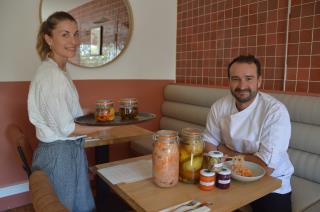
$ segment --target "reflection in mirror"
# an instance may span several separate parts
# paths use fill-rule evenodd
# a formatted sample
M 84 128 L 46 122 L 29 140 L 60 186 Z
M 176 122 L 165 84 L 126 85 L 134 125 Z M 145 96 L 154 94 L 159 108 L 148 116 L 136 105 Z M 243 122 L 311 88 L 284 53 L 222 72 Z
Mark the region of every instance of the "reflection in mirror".
M 46 20 L 48 16 L 57 11 L 65 11 L 69 13 L 77 20 L 80 34 L 80 46 L 75 57 L 69 61 L 74 64 L 85 67 L 96 67 L 101 66 L 115 60 L 127 47 L 131 36 L 132 26 L 132 15 L 130 6 L 128 0 L 42 0 L 40 6 L 40 17 L 41 21 Z

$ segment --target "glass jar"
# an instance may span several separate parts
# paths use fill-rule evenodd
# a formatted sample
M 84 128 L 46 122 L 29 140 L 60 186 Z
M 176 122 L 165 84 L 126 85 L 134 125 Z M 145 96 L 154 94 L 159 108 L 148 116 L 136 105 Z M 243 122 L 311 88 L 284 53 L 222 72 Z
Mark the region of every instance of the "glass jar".
M 104 99 L 100 100 L 97 100 L 96 103 L 96 109 L 95 116 L 96 120 L 101 122 L 110 121 L 114 120 L 115 116 L 115 110 L 113 105 L 114 103 L 112 100 Z
M 154 183 L 160 187 L 171 187 L 175 186 L 178 182 L 179 176 L 179 148 L 178 144 L 179 140 L 178 134 L 176 131 L 168 130 L 161 130 L 154 134 L 153 141 L 154 139 L 153 148 L 152 160 L 153 164 L 153 177 Z
M 198 183 L 200 175 L 200 171 L 202 167 L 203 158 L 204 144 L 202 137 L 202 130 L 195 128 L 182 128 L 182 138 L 180 144 L 180 158 L 179 156 L 180 168 L 179 177 L 180 181 L 188 183 Z
M 225 167 L 222 167 L 217 173 L 217 177 L 216 186 L 221 189 L 225 189 L 229 188 L 231 181 L 230 176 L 231 178 L 231 170 Z
M 222 167 L 223 165 L 223 156 L 224 156 L 222 152 L 218 151 L 210 151 L 204 155 L 206 155 L 206 168 L 212 171 L 218 172 Z
M 119 101 L 119 112 L 122 120 L 129 119 L 135 119 L 138 114 L 138 103 L 136 98 L 124 98 Z
M 200 189 L 205 191 L 209 191 L 214 189 L 215 181 L 215 172 L 212 171 L 207 169 L 202 169 L 200 172 L 200 176 L 199 187 Z

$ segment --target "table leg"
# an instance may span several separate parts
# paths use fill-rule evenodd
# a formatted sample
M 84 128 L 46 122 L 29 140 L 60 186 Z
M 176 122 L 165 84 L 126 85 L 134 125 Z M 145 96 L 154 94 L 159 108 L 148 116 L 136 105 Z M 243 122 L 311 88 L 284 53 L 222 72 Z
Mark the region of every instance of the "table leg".
M 102 145 L 104 146 L 99 146 L 95 147 L 95 157 L 96 165 L 98 164 L 105 163 L 109 162 L 109 146 L 107 145 Z
M 108 187 L 103 181 L 100 177 L 97 176 L 96 179 L 96 208 L 98 212 L 101 211 L 107 211 L 107 204 L 105 204 L 107 199 L 108 199 L 109 188 Z M 105 146 L 99 146 L 95 147 L 95 158 L 96 164 L 100 164 L 109 162 L 109 146 L 107 145 L 103 145 Z

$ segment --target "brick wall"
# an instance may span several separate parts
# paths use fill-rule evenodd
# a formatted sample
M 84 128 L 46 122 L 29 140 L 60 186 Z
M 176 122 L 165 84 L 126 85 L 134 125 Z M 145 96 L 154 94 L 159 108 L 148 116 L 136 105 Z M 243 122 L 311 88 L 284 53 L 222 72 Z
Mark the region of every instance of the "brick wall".
M 257 1 L 251 0 L 178 0 L 177 35 L 177 49 L 176 74 L 178 83 L 205 85 L 223 87 L 228 85 L 226 68 L 231 59 L 241 54 L 254 54 L 260 59 L 263 69 L 263 89 L 279 91 L 283 90 L 285 81 L 285 91 L 306 94 L 320 94 L 320 0 L 291 0 L 291 12 L 289 20 L 288 47 L 288 70 L 286 78 L 284 73 L 285 67 L 287 18 L 288 12 L 288 0 L 261 0 Z

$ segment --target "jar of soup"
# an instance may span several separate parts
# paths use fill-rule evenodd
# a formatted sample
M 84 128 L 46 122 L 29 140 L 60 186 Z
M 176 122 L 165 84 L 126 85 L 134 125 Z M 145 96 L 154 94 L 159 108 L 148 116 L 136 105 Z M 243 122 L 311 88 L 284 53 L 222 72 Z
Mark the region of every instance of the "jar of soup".
M 182 128 L 182 138 L 180 144 L 180 158 L 179 156 L 180 166 L 179 178 L 182 182 L 191 183 L 198 183 L 200 175 L 200 171 L 202 167 L 203 158 L 204 142 L 202 138 L 202 130 L 195 128 Z
M 179 148 L 178 144 L 179 140 L 178 134 L 176 131 L 168 130 L 160 130 L 154 135 L 153 152 L 152 156 L 153 168 L 153 177 L 154 183 L 160 187 L 170 187 L 174 186 L 178 183 L 179 175 Z
M 215 181 L 215 172 L 212 171 L 207 169 L 203 169 L 200 171 L 200 175 L 199 188 L 202 190 L 207 191 L 212 190 L 214 189 Z
M 122 119 L 122 120 L 129 119 L 129 120 L 132 119 L 136 118 L 136 117 L 138 114 L 138 103 L 136 98 L 124 98 L 119 101 L 119 112 Z
M 216 186 L 221 189 L 225 189 L 229 188 L 231 180 L 230 178 L 231 176 L 231 170 L 225 167 L 222 167 L 217 173 L 217 177 Z
M 210 152 L 206 153 L 206 168 L 212 171 L 218 172 L 222 167 L 223 165 L 223 156 L 224 156 L 222 152 L 218 151 L 208 151 Z
M 106 121 L 110 121 L 114 120 L 115 116 L 115 110 L 113 105 L 114 103 L 112 100 L 104 99 L 100 100 L 97 100 L 96 103 L 96 108 L 95 117 L 97 121 L 105 122 Z

